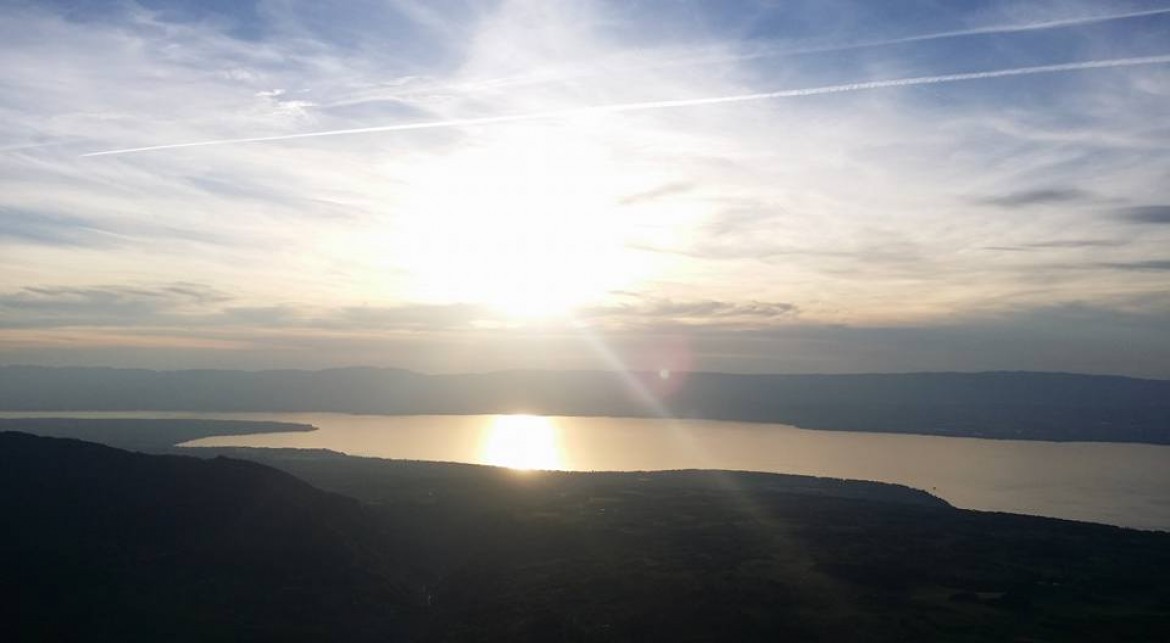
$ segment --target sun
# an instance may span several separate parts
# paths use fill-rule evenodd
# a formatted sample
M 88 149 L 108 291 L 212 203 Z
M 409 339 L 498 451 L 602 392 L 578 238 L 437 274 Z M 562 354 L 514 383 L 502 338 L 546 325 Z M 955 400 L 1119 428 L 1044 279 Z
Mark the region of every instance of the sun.
M 502 415 L 494 418 L 483 439 L 480 459 L 481 463 L 521 470 L 556 470 L 564 468 L 562 454 L 558 441 L 557 429 L 549 418 L 529 415 Z
M 620 208 L 620 198 L 630 180 L 622 175 L 605 147 L 576 131 L 530 126 L 504 129 L 447 157 L 426 163 L 405 180 L 408 194 L 399 205 L 394 253 L 408 277 L 412 296 L 421 300 L 480 304 L 510 317 L 524 318 L 562 315 L 605 296 L 610 291 L 628 286 L 641 272 L 636 254 L 625 247 L 632 233 L 632 219 Z

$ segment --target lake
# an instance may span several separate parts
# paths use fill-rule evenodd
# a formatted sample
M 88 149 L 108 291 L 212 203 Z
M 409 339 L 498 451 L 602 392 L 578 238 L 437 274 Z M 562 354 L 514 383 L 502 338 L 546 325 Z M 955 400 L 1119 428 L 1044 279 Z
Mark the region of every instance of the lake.
M 311 424 L 317 431 L 204 438 L 183 444 L 188 447 L 215 446 L 322 448 L 359 456 L 488 464 L 523 469 L 607 470 L 725 469 L 784 473 L 897 483 L 926 490 L 962 508 L 1038 515 L 1170 531 L 1170 446 L 1134 444 L 1019 441 L 835 431 L 806 430 L 782 425 L 693 420 L 520 416 L 386 416 L 325 413 L 59 413 L 5 413 L 10 416 L 184 418 L 267 420 Z

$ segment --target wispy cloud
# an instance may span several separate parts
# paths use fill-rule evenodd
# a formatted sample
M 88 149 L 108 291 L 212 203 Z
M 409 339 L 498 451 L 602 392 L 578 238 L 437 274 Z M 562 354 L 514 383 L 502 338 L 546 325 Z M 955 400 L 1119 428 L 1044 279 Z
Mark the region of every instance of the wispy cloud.
M 1086 61 L 961 73 L 879 80 L 824 86 L 730 95 L 670 100 L 657 100 L 596 105 L 549 111 L 396 124 L 265 136 L 210 140 L 98 151 L 85 153 L 81 157 L 94 157 L 197 147 L 296 140 L 311 138 L 440 129 L 462 128 L 540 120 L 567 119 L 595 114 L 616 114 L 649 110 L 671 109 L 853 92 L 878 89 L 981 80 L 1029 75 L 1162 64 L 1170 64 L 1170 55 Z
M 1123 262 L 1107 262 L 1100 264 L 1103 266 L 1122 270 L 1137 271 L 1166 271 L 1170 270 L 1170 260 L 1163 259 L 1161 260 L 1154 260 Z
M 48 214 L 14 211 L 10 210 L 0 213 L 5 222 L 0 229 L 0 242 L 23 242 L 53 245 L 106 245 L 112 241 L 111 236 L 103 232 L 91 222 L 79 218 L 61 214 Z
M 442 304 L 407 303 L 386 305 L 322 306 L 300 303 L 259 306 L 243 305 L 237 296 L 205 284 L 189 282 L 67 286 L 31 286 L 0 294 L 0 325 L 8 327 L 65 327 L 110 326 L 147 329 L 169 328 L 207 331 L 216 328 L 288 328 L 334 330 L 379 330 L 398 331 L 485 328 L 517 328 L 517 322 L 500 311 L 481 305 L 464 303 Z M 637 293 L 624 293 L 621 304 L 585 307 L 570 317 L 534 320 L 535 327 L 570 329 L 582 321 L 602 327 L 672 323 L 708 324 L 749 320 L 756 325 L 794 316 L 800 311 L 795 304 L 781 302 L 701 300 L 673 300 Z
M 1115 211 L 1115 214 L 1124 221 L 1142 224 L 1151 224 L 1155 225 L 1164 224 L 1170 224 L 1170 205 L 1149 205 L 1145 206 L 1141 206 L 1122 208 Z
M 1114 239 L 1069 239 L 1065 240 L 1057 240 L 1036 242 L 1013 246 L 988 246 L 987 249 L 992 250 L 1026 252 L 1052 250 L 1074 250 L 1100 248 L 1114 248 L 1124 246 L 1131 242 L 1130 240 Z
M 164 14 L 131 4 L 103 15 L 34 3 L 12 9 L 0 23 L 0 244 L 1 360 L 131 359 L 116 344 L 150 336 L 135 358 L 210 364 L 228 357 L 162 347 L 168 341 L 213 342 L 245 363 L 311 365 L 372 360 L 424 369 L 469 370 L 480 355 L 499 367 L 537 355 L 577 355 L 571 327 L 516 321 L 489 304 L 493 281 L 525 282 L 534 293 L 597 282 L 575 313 L 618 347 L 657 333 L 692 335 L 710 367 L 804 370 L 957 365 L 1012 367 L 1012 363 L 1073 367 L 1078 345 L 1094 346 L 1094 358 L 1121 368 L 1107 345 L 1137 361 L 1166 353 L 1166 335 L 1151 332 L 1164 288 L 1165 167 L 1169 8 L 1108 12 L 1095 6 L 982 3 L 979 10 L 919 4 L 896 16 L 880 3 L 756 3 L 749 26 L 736 2 L 696 2 L 686 16 L 672 3 L 361 3 L 323 13 L 312 3 L 293 1 L 249 7 L 199 4 Z M 195 282 L 224 299 L 167 294 L 165 285 Z M 1070 340 L 1040 332 L 1068 323 Z
M 799 307 L 792 303 L 781 302 L 701 300 L 679 301 L 635 294 L 625 296 L 628 301 L 617 305 L 589 307 L 581 311 L 575 316 L 577 321 L 596 326 L 624 329 L 635 328 L 694 327 L 707 328 L 755 328 L 764 327 L 795 318 L 799 313 Z
M 207 307 L 229 300 L 226 295 L 205 285 L 181 282 L 161 285 L 57 286 L 27 287 L 15 292 L 0 294 L 0 326 L 48 328 L 66 326 L 110 326 L 131 327 L 156 323 L 159 315 L 176 315 L 202 313 Z M 182 323 L 172 318 L 171 323 Z
M 749 52 L 710 54 L 711 47 L 672 52 L 671 61 L 642 64 L 641 69 L 659 70 L 677 67 L 695 68 L 704 65 L 748 62 L 762 59 L 834 53 L 979 36 L 1014 34 L 1092 25 L 1170 14 L 1170 7 L 1147 10 L 998 24 L 955 30 L 938 31 L 894 38 L 811 46 L 761 43 L 754 43 Z M 395 88 L 387 93 L 386 87 L 332 103 L 337 105 L 386 100 L 403 100 L 453 92 L 474 92 L 484 90 L 511 90 L 519 87 L 543 84 L 577 82 L 588 77 L 613 73 L 614 68 L 627 68 L 631 63 L 620 54 L 609 60 L 555 70 L 465 81 L 456 85 L 428 82 L 416 76 L 408 76 L 386 84 Z M 402 87 L 409 84 L 418 86 Z
M 984 197 L 973 200 L 976 203 L 1004 207 L 1018 207 L 1038 205 L 1079 203 L 1094 200 L 1094 195 L 1084 190 L 1073 188 L 1040 188 L 996 196 Z
M 794 50 L 800 53 L 818 53 L 854 49 L 858 49 L 977 36 L 1020 33 L 1082 26 L 1114 21 L 1151 17 L 1170 14 L 1170 8 L 1158 8 L 1146 10 L 1106 14 L 1098 14 L 1021 23 L 991 25 L 966 29 L 943 31 L 886 39 L 815 48 Z M 761 52 L 757 55 L 775 55 Z M 791 50 L 783 53 L 795 53 Z
M 984 36 L 1011 35 L 1096 25 L 1104 23 L 1157 17 L 1170 14 L 1170 8 L 1157 8 L 1146 10 L 1104 14 L 1089 14 L 1079 16 L 994 24 L 963 29 L 935 31 L 891 38 L 877 39 L 862 39 L 858 41 L 817 45 L 757 44 L 753 50 L 741 53 L 717 55 L 696 54 L 668 64 L 672 66 L 687 66 L 720 62 L 742 62 L 763 59 L 856 51 L 919 43 Z
M 621 198 L 619 202 L 623 205 L 634 205 L 640 203 L 658 200 L 664 198 L 686 193 L 695 187 L 694 182 L 676 182 L 663 185 L 647 190 L 638 192 Z

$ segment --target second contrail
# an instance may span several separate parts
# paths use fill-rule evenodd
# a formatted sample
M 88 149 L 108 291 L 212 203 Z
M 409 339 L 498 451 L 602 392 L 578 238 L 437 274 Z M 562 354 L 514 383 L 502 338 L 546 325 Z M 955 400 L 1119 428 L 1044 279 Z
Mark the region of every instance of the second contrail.
M 1170 55 L 1153 56 L 1078 62 L 951 74 L 870 81 L 846 84 L 712 97 L 610 104 L 560 110 L 474 118 L 440 120 L 270 136 L 197 141 L 91 152 L 80 155 L 84 157 L 109 156 L 154 151 L 259 142 L 268 142 L 332 136 L 477 126 L 525 121 L 554 119 L 600 113 L 618 113 L 822 95 L 886 88 L 936 84 L 1028 75 L 1170 63 Z

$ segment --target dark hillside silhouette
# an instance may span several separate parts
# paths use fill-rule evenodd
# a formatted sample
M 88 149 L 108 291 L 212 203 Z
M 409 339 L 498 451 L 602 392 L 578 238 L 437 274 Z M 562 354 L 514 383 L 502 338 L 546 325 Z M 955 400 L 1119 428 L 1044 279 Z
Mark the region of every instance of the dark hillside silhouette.
M 1170 594 L 1163 577 L 1170 560 L 1170 535 L 1031 517 L 958 510 L 924 493 L 894 485 L 727 472 L 517 473 L 487 467 L 353 458 L 325 452 L 232 449 L 230 459 L 136 454 L 73 440 L 0 432 L 0 508 L 7 522 L 0 534 L 0 608 L 5 641 L 580 641 L 839 640 L 862 641 L 939 640 L 989 641 L 1020 640 L 1157 641 L 1170 634 Z M 333 493 L 326 493 L 266 465 L 282 468 Z
M 405 570 L 387 550 L 388 536 L 355 500 L 322 492 L 285 473 L 249 461 L 135 454 L 91 443 L 0 432 L 0 512 L 5 522 L 0 549 L 4 638 L 9 641 L 89 641 L 328 640 L 379 641 L 402 631 L 413 608 L 404 580 Z

